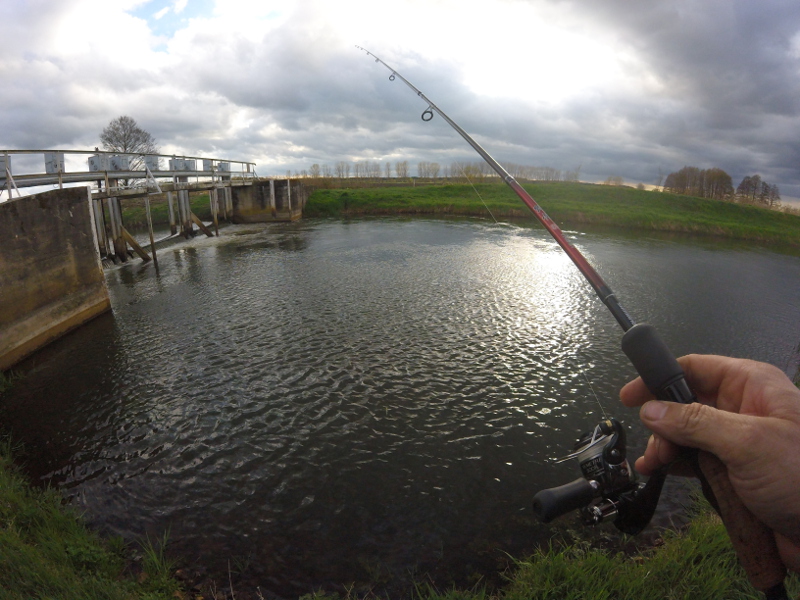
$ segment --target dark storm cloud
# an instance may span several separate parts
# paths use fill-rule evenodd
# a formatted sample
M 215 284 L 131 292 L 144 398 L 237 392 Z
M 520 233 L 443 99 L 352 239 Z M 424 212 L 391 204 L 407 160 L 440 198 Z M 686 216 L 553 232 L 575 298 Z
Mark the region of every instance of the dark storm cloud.
M 786 195 L 800 196 L 800 11 L 792 1 L 738 2 L 707 0 L 646 2 L 571 0 L 552 1 L 496 0 L 482 7 L 481 31 L 471 31 L 446 1 L 429 3 L 403 0 L 392 9 L 391 17 L 425 11 L 426 21 L 412 21 L 414 28 L 380 28 L 390 16 L 377 10 L 364 21 L 364 39 L 352 39 L 333 25 L 329 5 L 311 0 L 275 5 L 285 11 L 280 22 L 254 20 L 256 31 L 216 26 L 212 13 L 187 23 L 170 38 L 147 39 L 148 24 L 116 9 L 112 29 L 103 21 L 71 38 L 58 29 L 72 10 L 90 0 L 64 0 L 60 2 L 3 3 L 0 14 L 15 25 L 9 32 L 10 50 L 0 57 L 0 103 L 0 147 L 94 147 L 105 124 L 120 114 L 131 114 L 168 151 L 258 160 L 263 173 L 305 170 L 313 163 L 334 165 L 338 160 L 408 161 L 434 160 L 443 164 L 479 158 L 439 117 L 425 124 L 419 118 L 426 105 L 399 81 L 388 82 L 389 72 L 353 46 L 361 42 L 401 71 L 501 161 L 566 169 L 582 166 L 581 177 L 597 181 L 616 174 L 631 182 L 656 183 L 659 177 L 687 165 L 724 168 L 736 181 L 757 171 Z M 503 44 L 508 10 L 531 6 L 555 29 L 613 48 L 619 75 L 556 101 L 507 92 L 487 94 L 470 86 L 457 42 L 467 36 L 467 44 L 478 44 L 492 62 L 512 65 L 521 88 L 532 83 L 538 91 L 559 92 L 557 80 L 538 79 L 542 62 L 559 60 L 559 55 L 519 54 Z M 107 32 L 101 42 L 81 51 L 88 31 Z M 111 48 L 116 38 L 139 47 L 126 53 Z M 130 1 L 140 15 L 152 14 L 142 2 Z M 108 5 L 92 4 L 90 14 Z

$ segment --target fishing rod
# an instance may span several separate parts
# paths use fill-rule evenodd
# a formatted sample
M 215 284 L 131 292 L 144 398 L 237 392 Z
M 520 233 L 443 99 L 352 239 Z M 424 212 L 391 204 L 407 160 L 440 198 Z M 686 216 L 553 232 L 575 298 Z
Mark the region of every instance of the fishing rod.
M 626 436 L 622 424 L 608 417 L 579 439 L 568 458 L 577 458 L 583 476 L 563 486 L 540 491 L 534 498 L 534 512 L 544 523 L 578 508 L 584 523 L 593 524 L 611 519 L 622 532 L 634 535 L 644 529 L 654 514 L 668 469 L 667 465 L 653 473 L 646 483 L 639 482 L 626 457 Z M 651 325 L 635 322 L 621 305 L 610 288 L 577 248 L 568 241 L 562 231 L 514 177 L 465 131 L 414 85 L 375 54 L 360 46 L 356 46 L 390 71 L 389 81 L 401 80 L 429 106 L 420 114 L 423 121 L 430 121 L 436 112 L 467 142 L 519 197 L 569 257 L 623 329 L 622 348 L 649 390 L 657 399 L 687 404 L 698 401 L 685 379 L 685 374 L 672 353 Z M 756 519 L 739 499 L 728 478 L 726 468 L 716 456 L 701 451 L 693 453 L 696 470 L 706 496 L 722 518 L 741 563 L 754 587 L 762 591 L 769 600 L 788 598 L 783 582 L 786 571 L 777 551 L 772 531 Z

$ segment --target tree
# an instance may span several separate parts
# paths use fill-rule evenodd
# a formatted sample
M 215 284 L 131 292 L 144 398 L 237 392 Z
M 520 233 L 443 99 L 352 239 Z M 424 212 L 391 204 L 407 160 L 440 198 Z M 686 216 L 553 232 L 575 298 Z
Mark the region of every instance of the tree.
M 122 154 L 130 154 L 139 156 L 132 156 L 130 164 L 131 170 L 139 170 L 143 168 L 143 160 L 141 155 L 150 154 L 159 154 L 159 148 L 151 134 L 138 126 L 135 120 L 128 116 L 120 116 L 109 123 L 100 134 L 100 140 L 105 150 Z
M 696 167 L 685 166 L 681 170 L 668 174 L 664 182 L 664 191 L 685 195 L 722 200 L 730 198 L 733 194 L 732 178 L 724 170 L 717 168 L 702 170 Z
M 736 194 L 741 202 L 757 204 L 762 204 L 767 206 L 773 208 L 780 204 L 780 193 L 777 185 L 773 185 L 763 181 L 760 175 L 757 174 L 752 176 L 745 176 L 742 181 L 736 189 Z
M 338 161 L 335 166 L 336 176 L 341 179 L 349 178 L 350 174 L 350 164 L 344 161 Z
M 398 161 L 395 166 L 395 170 L 398 178 L 407 178 L 409 171 L 408 161 Z

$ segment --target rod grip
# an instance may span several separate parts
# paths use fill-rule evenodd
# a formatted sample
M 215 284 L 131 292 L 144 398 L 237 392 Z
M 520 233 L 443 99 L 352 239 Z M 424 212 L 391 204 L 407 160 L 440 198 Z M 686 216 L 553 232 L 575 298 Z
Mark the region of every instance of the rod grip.
M 696 401 L 696 397 L 689 387 L 685 379 L 684 372 L 669 349 L 660 337 L 654 327 L 648 324 L 643 323 L 635 325 L 626 332 L 622 339 L 622 348 L 652 394 L 658 399 L 686 404 Z
M 595 489 L 587 479 L 581 477 L 569 483 L 556 487 L 542 490 L 535 495 L 533 501 L 533 511 L 542 523 L 548 523 L 554 519 L 571 511 L 582 508 L 591 502 L 596 495 Z
M 700 450 L 697 456 L 700 471 L 699 475 L 704 493 L 721 517 L 740 562 L 752 585 L 770 598 L 786 598 L 783 583 L 786 573 L 786 569 L 778 553 L 773 532 L 755 517 L 743 503 L 730 482 L 726 466 L 714 455 Z M 651 393 L 660 400 L 672 401 L 684 404 L 695 402 L 696 398 L 686 382 L 684 372 L 653 326 L 646 324 L 636 324 L 626 332 L 622 340 L 622 348 L 634 366 Z
M 786 569 L 779 555 L 773 532 L 753 515 L 737 495 L 729 479 L 726 466 L 713 454 L 699 450 L 697 457 L 699 467 L 716 500 L 718 511 L 741 564 L 753 586 L 763 592 L 773 591 L 773 597 L 780 598 L 779 590 L 786 575 Z

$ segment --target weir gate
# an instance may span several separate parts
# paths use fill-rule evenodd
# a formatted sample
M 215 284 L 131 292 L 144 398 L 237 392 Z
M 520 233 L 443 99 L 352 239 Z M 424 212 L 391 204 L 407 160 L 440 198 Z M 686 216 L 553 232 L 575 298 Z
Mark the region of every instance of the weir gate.
M 253 163 L 203 158 L 64 150 L 0 150 L 0 371 L 5 371 L 58 337 L 111 309 L 103 268 L 103 261 L 127 261 L 133 256 L 129 247 L 145 261 L 152 261 L 158 266 L 151 214 L 151 200 L 167 205 L 171 237 L 196 235 L 195 225 L 207 236 L 219 235 L 219 219 L 235 223 L 295 221 L 301 217 L 309 192 L 298 180 L 258 178 Z M 141 246 L 126 228 L 122 211 L 127 202 L 145 203 L 150 240 L 149 248 Z M 210 223 L 203 222 L 194 212 L 189 197 L 208 193 Z M 20 188 L 32 193 L 23 197 Z

